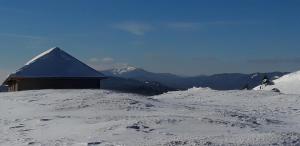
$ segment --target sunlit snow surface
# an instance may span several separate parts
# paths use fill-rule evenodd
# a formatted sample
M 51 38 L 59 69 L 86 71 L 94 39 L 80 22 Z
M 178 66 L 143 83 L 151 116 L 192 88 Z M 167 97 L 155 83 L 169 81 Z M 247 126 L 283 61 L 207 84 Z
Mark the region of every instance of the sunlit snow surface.
M 282 93 L 291 94 L 300 94 L 300 89 L 299 91 L 300 85 L 300 71 L 297 71 L 283 76 L 273 81 L 274 83 L 274 85 L 262 86 L 264 85 L 259 86 L 254 88 L 254 90 L 267 90 L 269 91 L 275 88 L 279 89 Z
M 300 95 L 287 95 L 265 91 L 215 91 L 207 89 L 201 89 L 196 88 L 186 91 L 179 91 L 167 93 L 159 96 L 147 97 L 131 94 L 120 93 L 104 90 L 49 90 L 1 93 L 0 98 L 0 145 L 6 146 L 11 145 L 28 145 L 32 146 L 45 145 L 80 145 L 84 146 L 101 145 L 125 145 L 129 146 L 152 145 L 222 145 L 295 145 L 300 144 Z

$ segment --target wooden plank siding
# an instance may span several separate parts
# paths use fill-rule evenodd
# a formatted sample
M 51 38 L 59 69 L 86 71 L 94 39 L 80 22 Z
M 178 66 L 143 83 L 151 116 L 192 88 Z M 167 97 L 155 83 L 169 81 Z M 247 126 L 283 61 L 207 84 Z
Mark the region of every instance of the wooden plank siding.
M 49 89 L 100 89 L 100 83 L 101 79 L 99 78 L 20 78 L 16 79 L 11 79 L 11 81 L 9 85 L 9 91 L 17 91 L 30 90 Z

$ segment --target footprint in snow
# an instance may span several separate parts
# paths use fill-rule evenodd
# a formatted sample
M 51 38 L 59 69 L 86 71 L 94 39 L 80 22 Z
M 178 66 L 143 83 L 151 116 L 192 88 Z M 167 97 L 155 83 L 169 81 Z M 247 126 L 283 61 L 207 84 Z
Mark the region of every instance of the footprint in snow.
M 133 129 L 137 131 L 141 131 L 147 133 L 148 133 L 154 130 L 155 129 L 150 129 L 150 127 L 143 125 L 142 122 L 139 122 L 135 123 L 131 125 L 126 127 L 128 129 Z
M 97 146 L 101 144 L 103 142 L 90 142 L 86 145 L 89 146 Z
M 14 129 L 23 128 L 24 126 L 24 124 L 22 124 L 8 128 L 10 129 Z
M 53 119 L 42 118 L 44 119 L 40 119 L 40 121 L 44 122 L 47 121 L 51 121 Z

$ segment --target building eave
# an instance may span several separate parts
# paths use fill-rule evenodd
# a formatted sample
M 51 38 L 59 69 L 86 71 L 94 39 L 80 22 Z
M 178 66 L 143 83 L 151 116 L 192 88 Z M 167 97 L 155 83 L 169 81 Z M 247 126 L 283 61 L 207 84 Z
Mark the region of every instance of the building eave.
M 16 77 L 12 75 L 10 75 L 3 83 L 2 85 L 9 85 L 10 83 L 10 82 L 18 80 L 29 79 L 100 79 L 98 80 L 108 79 L 108 77 Z

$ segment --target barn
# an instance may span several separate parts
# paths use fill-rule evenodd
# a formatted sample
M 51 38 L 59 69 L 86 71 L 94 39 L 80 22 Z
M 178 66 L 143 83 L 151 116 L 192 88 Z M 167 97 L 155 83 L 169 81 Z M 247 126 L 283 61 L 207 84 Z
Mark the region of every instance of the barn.
M 37 90 L 40 89 L 100 89 L 100 81 L 106 78 L 103 74 L 85 64 L 61 49 L 57 47 L 48 50 L 35 57 L 14 73 L 10 74 L 3 84 L 5 86 L 7 86 L 9 91 Z

